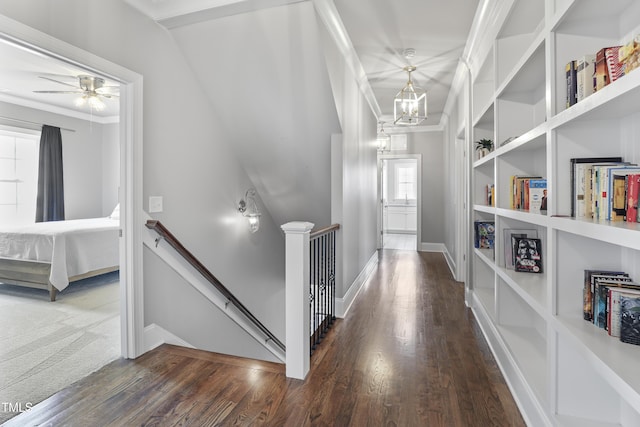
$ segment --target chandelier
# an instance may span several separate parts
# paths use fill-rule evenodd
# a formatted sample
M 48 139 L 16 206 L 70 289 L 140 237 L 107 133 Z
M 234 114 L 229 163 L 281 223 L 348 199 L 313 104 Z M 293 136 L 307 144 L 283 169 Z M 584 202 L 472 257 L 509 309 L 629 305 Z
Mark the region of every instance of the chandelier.
M 401 125 L 416 125 L 427 118 L 427 100 L 426 91 L 414 85 L 411 78 L 411 73 L 416 70 L 416 66 L 407 66 L 403 68 L 408 74 L 408 80 L 404 88 L 402 88 L 394 98 L 394 124 Z

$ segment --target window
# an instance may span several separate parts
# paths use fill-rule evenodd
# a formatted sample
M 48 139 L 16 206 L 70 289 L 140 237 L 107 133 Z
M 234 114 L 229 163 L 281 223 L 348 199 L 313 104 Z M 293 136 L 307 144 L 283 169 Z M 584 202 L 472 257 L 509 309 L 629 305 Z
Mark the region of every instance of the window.
M 15 131 L 0 128 L 0 223 L 4 225 L 17 225 L 35 222 L 36 201 L 37 193 L 37 183 L 39 148 L 39 132 L 26 130 Z
M 396 168 L 396 184 L 395 199 L 414 200 L 416 199 L 416 169 L 415 165 L 398 165 Z

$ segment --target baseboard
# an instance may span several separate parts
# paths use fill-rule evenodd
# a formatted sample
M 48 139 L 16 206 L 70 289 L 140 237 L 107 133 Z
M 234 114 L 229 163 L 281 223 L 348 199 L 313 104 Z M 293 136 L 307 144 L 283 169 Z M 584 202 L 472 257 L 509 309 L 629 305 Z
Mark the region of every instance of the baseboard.
M 422 242 L 420 245 L 420 251 L 423 252 L 445 252 L 446 248 L 444 244 L 442 243 L 428 243 Z
M 508 347 L 495 327 L 489 315 L 485 310 L 481 302 L 475 294 L 472 294 L 472 312 L 481 331 L 490 349 L 526 424 L 534 426 L 552 425 L 543 408 L 511 354 Z
M 445 245 L 443 254 L 444 252 L 445 259 L 452 275 L 457 281 L 456 274 L 456 265 L 454 260 Z
M 168 331 L 156 324 L 152 324 L 144 327 L 144 352 L 149 351 L 163 344 L 170 344 L 190 348 L 195 348 L 195 347 Z
M 378 251 L 375 251 L 374 253 L 356 278 L 343 298 L 336 298 L 336 317 L 340 318 L 344 318 L 354 301 L 363 285 L 364 285 L 378 264 Z

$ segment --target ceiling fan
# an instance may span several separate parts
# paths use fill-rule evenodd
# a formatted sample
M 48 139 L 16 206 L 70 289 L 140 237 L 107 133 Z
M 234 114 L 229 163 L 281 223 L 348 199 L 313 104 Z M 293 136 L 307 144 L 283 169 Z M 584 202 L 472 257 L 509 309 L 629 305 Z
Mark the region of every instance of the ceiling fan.
M 81 96 L 75 100 L 76 106 L 81 107 L 87 105 L 92 109 L 100 111 L 107 107 L 101 98 L 110 99 L 119 95 L 115 93 L 111 93 L 112 90 L 117 90 L 119 86 L 105 86 L 105 79 L 96 76 L 84 75 L 77 75 L 78 83 L 75 85 L 48 77 L 38 76 L 43 79 L 67 86 L 73 87 L 76 90 L 37 90 L 32 92 L 37 93 L 62 94 L 77 94 Z M 71 78 L 77 78 L 74 76 L 67 76 Z

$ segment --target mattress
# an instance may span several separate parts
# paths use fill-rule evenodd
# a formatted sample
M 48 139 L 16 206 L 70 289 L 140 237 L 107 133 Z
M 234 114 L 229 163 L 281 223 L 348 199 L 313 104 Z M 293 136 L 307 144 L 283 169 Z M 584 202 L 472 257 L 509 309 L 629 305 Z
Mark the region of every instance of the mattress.
M 50 281 L 60 292 L 68 286 L 71 277 L 106 268 L 114 267 L 119 265 L 119 221 L 108 218 L 92 218 L 75 220 L 45 222 L 16 227 L 0 227 L 0 258 L 7 258 L 31 261 L 47 262 L 51 264 Z

